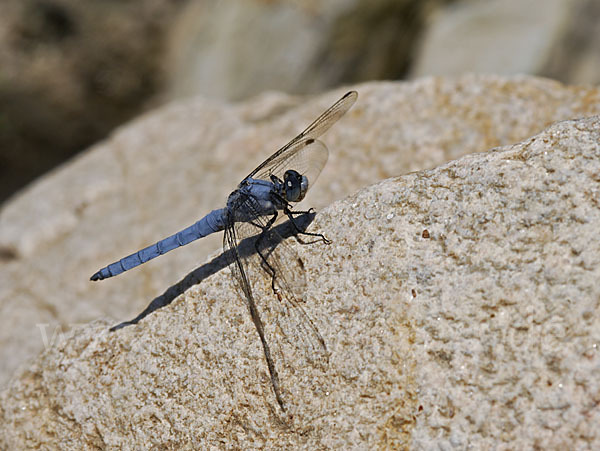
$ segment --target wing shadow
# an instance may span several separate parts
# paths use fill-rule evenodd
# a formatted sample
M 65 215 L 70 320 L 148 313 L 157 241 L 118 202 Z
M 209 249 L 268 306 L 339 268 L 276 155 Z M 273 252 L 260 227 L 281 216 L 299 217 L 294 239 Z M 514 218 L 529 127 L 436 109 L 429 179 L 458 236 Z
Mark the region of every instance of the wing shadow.
M 171 286 L 161 295 L 152 300 L 148 306 L 141 313 L 131 320 L 123 322 L 110 328 L 110 331 L 115 331 L 127 326 L 136 324 L 144 318 L 155 311 L 168 305 L 175 299 L 191 287 L 201 282 L 208 277 L 220 271 L 228 266 L 228 262 L 233 259 L 232 250 L 223 253 L 209 262 L 197 268 L 185 276 L 182 280 Z M 298 230 L 288 220 L 272 228 L 278 233 L 269 235 L 276 237 L 261 245 L 261 251 L 265 248 L 270 248 L 272 249 L 278 245 L 281 239 L 285 239 L 291 237 L 297 237 L 298 233 L 305 231 L 315 218 L 316 212 L 308 212 L 293 218 Z M 240 257 L 247 257 L 256 253 L 256 247 L 254 244 L 256 240 L 256 235 L 245 239 L 239 243 L 238 250 Z

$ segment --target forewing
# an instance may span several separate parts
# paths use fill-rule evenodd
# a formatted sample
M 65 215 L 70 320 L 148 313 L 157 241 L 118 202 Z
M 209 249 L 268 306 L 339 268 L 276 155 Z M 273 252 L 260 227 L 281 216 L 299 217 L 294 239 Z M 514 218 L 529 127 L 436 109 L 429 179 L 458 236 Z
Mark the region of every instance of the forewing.
M 297 152 L 303 147 L 295 145 L 302 141 L 306 141 L 315 140 L 324 133 L 347 112 L 356 100 L 358 95 L 356 91 L 350 91 L 339 100 L 321 115 L 302 132 L 288 143 L 277 151 L 255 169 L 248 177 L 253 177 L 257 174 L 270 174 L 272 165 L 288 166 L 283 162 Z
M 314 184 L 327 161 L 328 157 L 328 150 L 323 142 L 310 138 L 306 140 L 298 141 L 289 149 L 290 151 L 273 160 L 270 165 L 255 175 L 254 178 L 266 180 L 271 180 L 271 174 L 283 181 L 285 171 L 292 169 L 307 177 L 309 184 L 309 188 Z

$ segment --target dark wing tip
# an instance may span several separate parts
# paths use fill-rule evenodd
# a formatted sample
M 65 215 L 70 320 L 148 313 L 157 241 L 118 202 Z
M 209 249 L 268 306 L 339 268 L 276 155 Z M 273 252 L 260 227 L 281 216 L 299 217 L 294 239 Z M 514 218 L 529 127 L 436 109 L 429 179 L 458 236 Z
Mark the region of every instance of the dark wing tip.
M 355 102 L 358 97 L 358 92 L 353 90 L 348 92 L 339 100 L 341 101 L 348 98 L 352 98 L 352 104 Z
M 344 115 L 354 104 L 358 97 L 358 92 L 353 90 L 348 92 L 344 95 L 342 97 L 336 104 L 342 112 L 341 112 L 340 116 Z

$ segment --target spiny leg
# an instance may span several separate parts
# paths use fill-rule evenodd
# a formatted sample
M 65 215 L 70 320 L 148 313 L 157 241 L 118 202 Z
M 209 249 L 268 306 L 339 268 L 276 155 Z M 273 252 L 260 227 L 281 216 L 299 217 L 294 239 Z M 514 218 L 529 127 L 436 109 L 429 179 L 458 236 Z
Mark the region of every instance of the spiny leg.
M 275 285 L 276 273 L 275 269 L 271 265 L 267 260 L 260 250 L 260 247 L 258 243 L 264 239 L 264 234 L 261 234 L 258 238 L 255 243 L 255 249 L 261 259 L 261 265 L 264 271 L 271 276 L 271 284 L 272 290 L 275 295 L 279 297 L 278 291 Z
M 326 244 L 331 244 L 331 241 L 324 236 L 323 234 L 317 233 L 306 232 L 300 229 L 296 223 L 293 215 L 308 214 L 314 213 L 314 209 L 311 208 L 307 211 L 293 211 L 285 207 L 284 212 L 288 217 L 297 234 L 301 235 L 317 237 L 320 240 L 305 242 L 296 237 L 300 244 L 313 244 L 318 241 L 321 241 Z
M 278 212 L 275 212 L 272 218 L 270 218 L 266 225 L 260 226 L 252 222 L 249 222 L 253 225 L 262 229 L 261 233 L 256 240 L 254 244 L 255 250 L 262 260 L 261 265 L 265 271 L 271 276 L 271 284 L 273 292 L 279 299 L 279 295 L 280 296 L 275 286 L 276 272 L 267 259 L 260 250 L 262 242 L 265 238 L 272 225 L 276 220 L 278 216 Z

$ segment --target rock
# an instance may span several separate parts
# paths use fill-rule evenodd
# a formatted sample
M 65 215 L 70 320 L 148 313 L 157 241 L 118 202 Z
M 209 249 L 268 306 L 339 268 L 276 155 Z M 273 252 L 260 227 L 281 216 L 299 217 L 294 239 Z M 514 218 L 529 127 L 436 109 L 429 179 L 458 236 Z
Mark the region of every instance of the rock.
M 304 246 L 288 241 L 303 260 L 309 285 L 302 306 L 322 334 L 330 354 L 327 368 L 315 367 L 294 344 L 300 337 L 293 331 L 284 340 L 279 330 L 271 331 L 288 410 L 284 415 L 275 401 L 256 332 L 225 271 L 215 272 L 206 264 L 204 280 L 136 326 L 109 333 L 110 320 L 101 320 L 76 328 L 19 371 L 0 396 L 0 447 L 9 449 L 38 448 L 150 448 L 162 446 L 179 449 L 215 448 L 320 449 L 476 448 L 555 449 L 567 443 L 573 448 L 599 448 L 597 399 L 600 393 L 599 310 L 600 242 L 596 233 L 600 225 L 600 116 L 561 122 L 519 143 L 471 154 L 432 169 L 383 180 L 325 208 L 310 227 L 327 234 L 333 244 Z M 328 135 L 334 143 L 362 133 L 377 111 L 386 118 L 407 86 L 377 84 L 360 87 L 362 103 Z M 269 303 L 268 279 L 259 280 L 260 303 Z M 424 88 L 451 82 L 426 80 L 408 86 Z M 521 79 L 521 89 L 544 85 L 541 80 Z M 379 124 L 377 146 L 389 130 Z
M 409 72 L 414 76 L 435 75 L 452 76 L 472 72 L 501 74 L 508 75 L 526 73 L 549 77 L 566 83 L 577 84 L 583 83 L 596 84 L 600 83 L 600 44 L 600 26 L 600 3 L 595 0 L 535 0 L 524 2 L 517 0 L 490 0 L 483 2 L 464 0 L 459 2 L 449 2 L 446 7 L 437 9 L 425 31 L 420 51 L 416 52 L 415 63 Z
M 598 56 L 600 52 L 600 2 L 593 0 L 577 0 L 571 7 L 569 25 L 563 33 L 563 37 L 553 50 L 545 66 L 539 73 L 550 78 L 577 84 L 600 84 L 600 60 Z
M 231 100 L 245 99 L 271 89 L 297 94 L 319 93 L 333 86 L 377 79 L 398 79 L 411 75 L 453 74 L 479 70 L 494 73 L 532 72 L 570 83 L 598 83 L 599 4 L 596 0 L 555 0 L 463 2 L 440 0 L 355 0 L 279 2 L 248 0 L 244 2 L 143 0 L 136 2 L 100 2 L 92 0 L 7 0 L 0 2 L 0 191 L 0 203 L 26 183 L 105 136 L 116 126 L 163 102 L 198 95 Z M 449 4 L 436 21 L 430 19 L 444 4 Z M 427 30 L 424 46 L 420 48 L 422 36 Z
M 0 201 L 4 200 L 18 188 L 82 149 L 103 138 L 115 127 L 153 105 L 172 99 L 200 95 L 223 99 L 241 99 L 274 89 L 295 93 L 321 92 L 333 86 L 372 79 L 398 79 L 406 72 L 428 12 L 434 9 L 440 0 L 399 0 L 317 2 L 310 0 L 295 2 L 246 1 L 242 2 L 143 0 L 135 2 L 100 2 L 91 0 L 4 0 L 0 5 Z
M 19 364 L 39 353 L 75 326 L 109 315 L 114 324 L 131 318 L 222 247 L 221 234 L 198 241 L 115 278 L 93 284 L 88 278 L 99 268 L 183 228 L 224 203 L 229 192 L 262 160 L 289 140 L 343 93 L 340 89 L 309 102 L 270 94 L 235 106 L 201 99 L 168 106 L 146 115 L 117 131 L 112 137 L 30 187 L 0 211 L 0 387 L 5 385 Z M 408 83 L 370 83 L 358 86 L 359 100 L 349 113 L 322 138 L 330 150 L 330 160 L 303 205 L 320 209 L 375 181 L 417 170 L 436 167 L 462 155 L 524 140 L 555 121 L 600 113 L 599 88 L 566 87 L 556 82 L 526 77 L 467 76 L 455 80 L 430 78 Z
M 304 1 L 294 2 L 267 2 L 261 1 L 227 2 L 207 0 L 188 3 L 173 26 L 167 50 L 168 93 L 176 98 L 199 94 L 216 98 L 235 100 L 244 99 L 266 90 L 278 90 L 294 93 L 317 93 L 334 86 L 376 79 L 399 79 L 406 73 L 428 16 L 439 6 L 440 0 L 385 0 L 371 1 L 339 0 L 327 2 Z
M 140 0 L 136 2 L 103 2 L 79 0 L 3 0 L 0 5 L 0 164 L 0 202 L 16 189 L 109 133 L 112 128 L 139 114 L 148 99 L 163 88 L 165 36 L 174 16 L 182 8 L 182 3 L 165 0 Z

